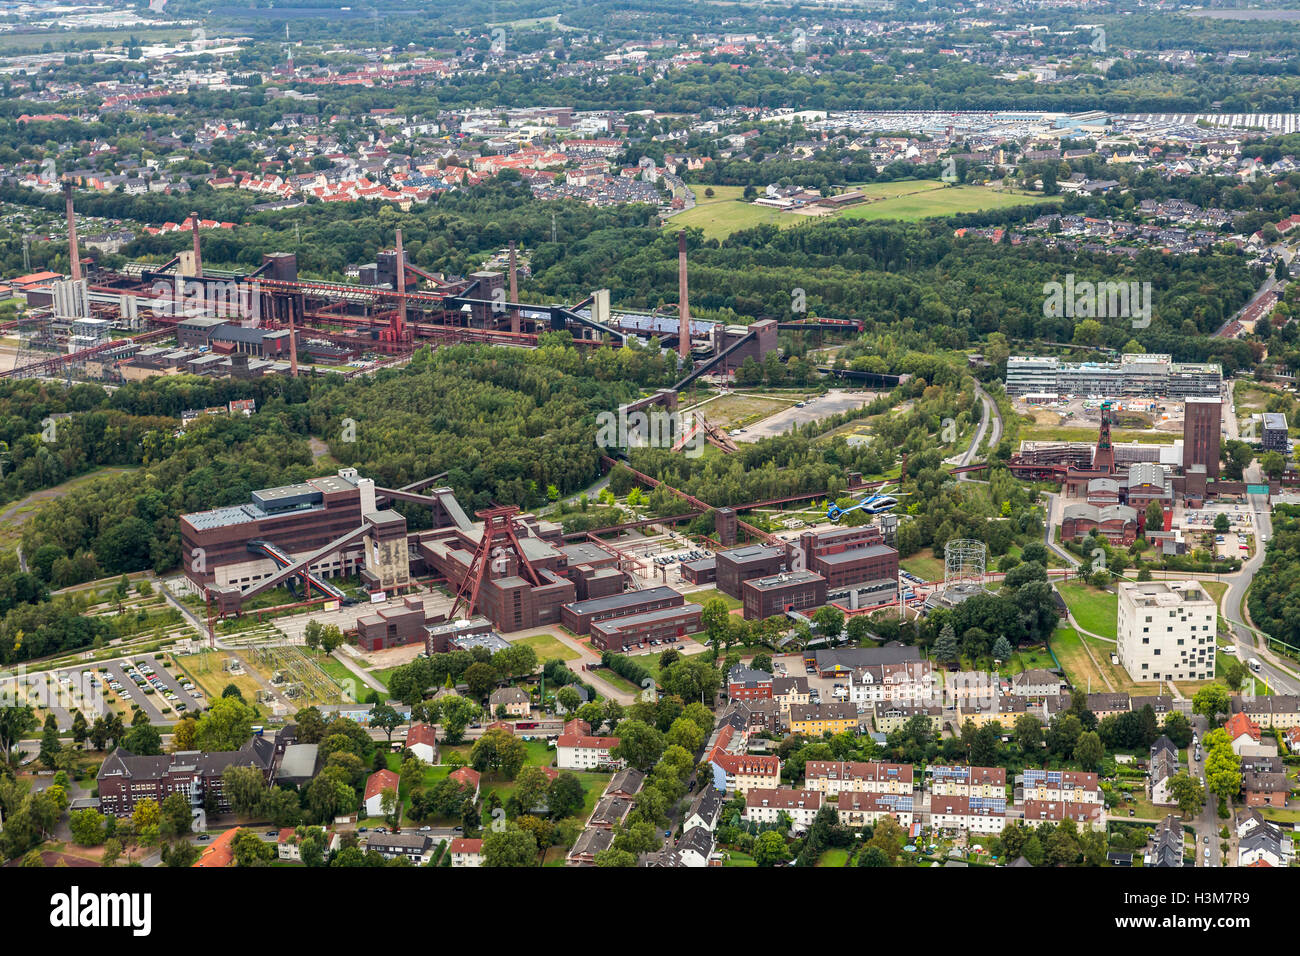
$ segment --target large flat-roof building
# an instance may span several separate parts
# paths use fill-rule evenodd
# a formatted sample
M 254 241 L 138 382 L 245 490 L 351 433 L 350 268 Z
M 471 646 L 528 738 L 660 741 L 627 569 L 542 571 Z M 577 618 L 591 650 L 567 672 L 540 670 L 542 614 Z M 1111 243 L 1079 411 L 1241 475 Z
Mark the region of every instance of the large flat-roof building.
M 1012 356 L 1007 359 L 1006 391 L 1009 395 L 1054 398 L 1073 396 L 1108 398 L 1187 398 L 1193 396 L 1218 396 L 1222 381 L 1222 366 L 1205 363 L 1175 363 L 1169 354 L 1126 354 L 1117 362 L 1067 363 L 1055 357 Z
M 809 571 L 796 571 L 763 578 L 746 579 L 743 586 L 743 616 L 748 620 L 761 620 L 790 611 L 802 611 L 824 606 L 827 602 L 827 581 L 822 575 Z
M 682 595 L 671 587 L 659 586 L 578 602 L 572 602 L 560 608 L 561 624 L 574 633 L 581 635 L 591 633 L 593 624 L 600 622 L 643 614 L 668 608 L 681 608 L 686 602 Z
M 1218 478 L 1221 452 L 1221 431 L 1222 409 L 1221 401 L 1216 393 L 1214 397 L 1190 397 L 1185 401 L 1183 444 L 1183 468 L 1186 473 L 1195 465 L 1204 466 L 1206 479 Z
M 715 553 L 717 589 L 736 599 L 743 599 L 742 584 L 749 579 L 769 576 L 788 570 L 788 556 L 786 548 L 766 545 L 749 545 Z
M 1215 678 L 1217 604 L 1199 581 L 1120 582 L 1119 586 L 1117 619 L 1118 657 L 1129 675 L 1135 681 L 1203 680 Z

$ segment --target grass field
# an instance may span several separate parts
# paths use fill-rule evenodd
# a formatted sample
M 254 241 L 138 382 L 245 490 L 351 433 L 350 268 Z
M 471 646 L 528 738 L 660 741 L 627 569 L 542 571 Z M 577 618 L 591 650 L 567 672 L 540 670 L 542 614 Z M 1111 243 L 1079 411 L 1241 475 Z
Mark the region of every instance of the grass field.
M 900 561 L 900 568 L 927 581 L 943 581 L 945 572 L 944 560 L 920 553 L 909 558 Z
M 1053 426 L 1021 423 L 1020 436 L 1021 440 L 1047 441 L 1072 441 L 1095 442 L 1097 437 L 1097 427 Z M 1138 430 L 1116 429 L 1112 431 L 1112 441 L 1116 443 L 1136 442 L 1158 444 L 1171 444 L 1182 436 L 1180 432 L 1153 430 Z
M 986 186 L 959 185 L 946 188 L 940 183 L 928 183 L 929 189 L 911 191 L 911 195 L 901 195 L 847 208 L 841 214 L 842 218 L 859 219 L 893 219 L 913 221 L 962 213 L 1024 205 L 1031 202 L 1059 202 L 1061 197 L 1047 197 L 1040 194 L 1007 192 Z M 892 187 L 905 184 L 884 184 Z M 915 187 L 922 183 L 910 183 Z
M 689 227 L 701 228 L 706 238 L 724 239 L 732 233 L 769 223 L 783 228 L 812 220 L 784 213 L 780 210 L 757 206 L 741 201 L 743 186 L 693 186 L 697 201 L 695 207 L 668 219 L 664 228 L 673 231 Z M 711 187 L 715 195 L 706 198 L 704 190 Z
M 850 855 L 848 850 L 837 848 L 833 848 L 825 851 L 817 861 L 816 866 L 821 867 L 844 867 L 848 865 L 849 855 Z
M 57 51 L 81 48 L 90 41 L 101 47 L 121 44 L 134 37 L 145 43 L 174 42 L 178 40 L 188 40 L 191 34 L 189 29 L 152 29 L 137 27 L 114 30 L 92 30 L 48 31 L 26 34 L 13 34 L 0 37 L 0 54 L 7 55 L 41 50 L 47 42 Z
M 1117 692 L 1126 692 L 1130 694 L 1145 694 L 1154 693 L 1154 684 L 1141 685 L 1133 681 L 1122 666 L 1111 662 L 1110 655 L 1116 651 L 1116 645 L 1090 637 L 1082 638 L 1097 661 L 1097 665 L 1103 675 L 1109 677 Z
M 1074 582 L 1062 582 L 1057 584 L 1057 589 L 1066 603 L 1079 626 L 1085 630 L 1107 638 L 1116 638 L 1117 594 L 1106 591 L 1100 591 L 1088 585 Z
M 1104 669 L 1116 692 L 1139 692 L 1138 686 L 1125 677 L 1121 668 L 1112 666 L 1102 649 L 1108 646 L 1094 641 L 1086 649 L 1077 631 L 1070 627 L 1057 628 L 1051 640 L 1051 647 L 1065 672 L 1071 685 L 1086 692 L 1104 692 L 1109 689 L 1102 673 Z M 1090 647 L 1097 659 L 1096 665 L 1087 653 Z
M 739 395 L 733 394 L 713 400 L 699 408 L 699 413 L 705 416 L 710 422 L 723 428 L 742 427 L 789 407 L 796 399 L 786 400 L 750 395 Z
M 233 674 L 222 669 L 222 662 L 232 655 L 220 652 L 206 652 L 197 654 L 175 657 L 178 667 L 196 683 L 210 700 L 219 699 L 225 687 L 233 683 L 240 691 L 246 703 L 253 704 L 257 699 L 257 693 L 261 688 L 259 683 L 245 671 L 239 674 Z
M 543 662 L 550 659 L 575 660 L 581 656 L 578 652 L 551 635 L 547 634 L 538 634 L 521 639 L 511 643 L 525 645 L 533 648 L 539 661 Z
M 858 187 L 869 200 L 819 217 L 740 202 L 744 187 L 692 185 L 696 198 L 696 207 L 667 219 L 664 229 L 674 231 L 687 227 L 699 227 L 707 238 L 723 239 L 735 232 L 765 224 L 786 228 L 823 222 L 834 218 L 918 220 L 989 209 L 998 209 L 1034 202 L 1059 202 L 1059 197 L 1002 191 L 986 186 L 946 186 L 941 182 L 925 180 L 907 180 L 898 182 L 870 184 Z M 713 189 L 713 197 L 705 197 L 705 189 Z
M 637 687 L 613 671 L 606 668 L 598 668 L 593 672 L 599 677 L 625 693 L 635 694 L 640 693 L 641 688 Z

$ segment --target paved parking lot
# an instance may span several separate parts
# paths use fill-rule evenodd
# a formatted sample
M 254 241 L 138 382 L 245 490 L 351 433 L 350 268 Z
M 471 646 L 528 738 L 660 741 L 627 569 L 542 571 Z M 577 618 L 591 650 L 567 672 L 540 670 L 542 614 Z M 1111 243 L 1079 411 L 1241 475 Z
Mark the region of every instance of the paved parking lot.
M 177 696 L 178 700 L 172 703 L 173 710 L 177 709 L 176 705 L 183 702 L 186 706 L 187 710 L 192 711 L 204 705 L 202 695 L 198 692 L 192 693 L 184 691 L 181 686 L 182 681 L 165 670 L 153 655 L 145 655 L 142 659 L 147 661 L 154 669 L 155 673 L 163 687 Z

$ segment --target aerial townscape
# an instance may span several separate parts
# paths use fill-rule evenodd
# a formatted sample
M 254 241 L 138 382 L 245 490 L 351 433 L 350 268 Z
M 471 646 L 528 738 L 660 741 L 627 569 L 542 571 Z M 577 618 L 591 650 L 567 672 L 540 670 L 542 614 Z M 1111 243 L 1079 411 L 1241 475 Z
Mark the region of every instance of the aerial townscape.
M 362 0 L 358 5 L 250 0 L 23 0 L 0 6 L 0 866 L 64 872 L 105 888 L 172 868 L 672 868 L 1115 869 L 1082 892 L 1188 887 L 1202 869 L 1296 867 L 1300 814 L 1300 282 L 1300 2 L 1141 0 L 699 0 Z M 1244 899 L 1219 899 L 1215 928 L 1249 927 Z M 1257 887 L 1272 878 L 1220 874 L 1216 889 Z M 1169 900 L 1115 899 L 1163 920 Z M 154 886 L 190 900 L 186 879 Z

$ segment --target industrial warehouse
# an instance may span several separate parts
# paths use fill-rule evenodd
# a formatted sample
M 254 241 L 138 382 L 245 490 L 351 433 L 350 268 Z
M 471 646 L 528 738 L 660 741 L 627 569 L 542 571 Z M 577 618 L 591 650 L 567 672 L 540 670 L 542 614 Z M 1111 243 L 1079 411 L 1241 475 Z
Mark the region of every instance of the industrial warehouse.
M 437 478 L 398 489 L 383 488 L 348 467 L 338 473 L 252 493 L 249 502 L 180 516 L 184 552 L 190 555 L 185 575 L 219 616 L 238 615 L 247 601 L 283 584 L 308 601 L 325 600 L 330 608 L 354 602 L 336 582 L 355 578 L 374 601 L 405 594 L 419 581 L 445 589 L 454 599 L 448 615 L 431 615 L 417 596 L 356 618 L 357 645 L 368 651 L 420 642 L 439 652 L 490 631 L 509 633 L 556 624 L 589 639 L 595 649 L 623 651 L 674 640 L 702 630 L 702 607 L 670 586 L 639 586 L 640 562 L 616 546 L 589 535 L 582 541 L 566 541 L 559 525 L 509 507 L 485 509 L 470 519 L 447 486 L 418 491 Z M 803 533 L 798 545 L 771 543 L 745 545 L 716 553 L 720 591 L 741 600 L 747 620 L 808 611 L 828 603 L 828 589 L 865 588 L 879 603 L 897 595 L 898 555 L 872 526 Z M 433 527 L 411 532 L 394 502 L 427 507 Z M 464 621 L 475 614 L 482 627 Z
M 203 266 L 199 214 L 187 220 L 193 243 L 164 263 L 129 263 L 116 271 L 99 268 L 93 257 L 82 255 L 77 236 L 71 184 L 64 184 L 71 275 L 45 271 L 6 282 L 7 292 L 25 301 L 26 311 L 4 329 L 19 345 L 0 365 L 0 377 L 78 376 L 114 384 L 173 374 L 242 378 L 330 371 L 350 375 L 401 361 L 423 345 L 471 342 L 533 348 L 545 332 L 567 330 L 581 348 L 619 346 L 630 340 L 673 339 L 684 377 L 673 388 L 640 403 L 673 406 L 676 392 L 704 374 L 733 372 L 749 357 L 759 362 L 776 348 L 779 329 L 847 332 L 860 331 L 860 323 L 826 318 L 805 318 L 787 322 L 765 319 L 743 326 L 701 321 L 690 317 L 685 234 L 679 235 L 679 299 L 676 317 L 612 311 L 608 289 L 600 289 L 574 305 L 520 303 L 516 243 L 509 242 L 506 272 L 483 270 L 464 276 L 435 275 L 409 263 L 399 229 L 393 246 L 356 271 L 356 284 L 299 279 L 297 256 L 289 251 L 264 254 L 259 268 L 237 273 Z M 711 441 L 725 446 L 730 443 L 703 423 Z

